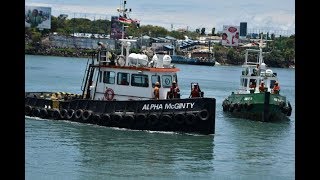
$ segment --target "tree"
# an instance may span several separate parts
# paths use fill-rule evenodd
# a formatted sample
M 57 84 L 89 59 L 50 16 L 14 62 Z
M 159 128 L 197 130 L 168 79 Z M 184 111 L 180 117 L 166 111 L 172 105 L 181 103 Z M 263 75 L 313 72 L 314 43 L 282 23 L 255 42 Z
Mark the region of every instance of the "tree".
M 201 35 L 205 35 L 205 28 L 202 28 L 201 31 Z
M 214 37 L 215 33 L 215 28 L 212 28 L 212 34 Z

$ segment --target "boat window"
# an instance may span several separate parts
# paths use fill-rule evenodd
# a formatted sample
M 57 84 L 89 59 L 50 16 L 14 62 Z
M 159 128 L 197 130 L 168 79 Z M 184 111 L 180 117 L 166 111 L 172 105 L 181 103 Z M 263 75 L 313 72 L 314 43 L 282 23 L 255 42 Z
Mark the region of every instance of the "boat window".
M 152 75 L 151 78 L 152 83 L 152 87 L 155 87 L 155 83 L 158 82 L 159 82 L 160 86 L 158 87 L 162 87 L 161 86 L 160 76 L 158 75 Z
M 102 81 L 102 71 L 99 71 L 99 75 L 98 73 L 99 79 L 100 84 Z
M 247 87 L 248 81 L 248 79 L 246 78 L 241 78 L 241 80 L 240 85 L 244 87 Z
M 270 80 L 270 88 L 273 88 L 274 86 L 274 82 L 275 84 L 276 80 Z
M 117 75 L 117 84 L 122 85 L 129 85 L 129 80 L 130 82 L 129 77 L 130 79 L 129 74 L 130 73 L 123 73 L 119 72 Z
M 162 83 L 164 88 L 168 88 L 171 87 L 172 83 L 172 76 L 170 75 L 163 75 L 162 78 Z
M 104 71 L 103 76 L 103 82 L 109 84 L 114 84 L 115 82 L 115 72 L 109 71 Z
M 145 87 L 149 87 L 149 84 L 148 75 L 136 74 L 132 74 L 131 77 L 131 84 L 132 86 Z

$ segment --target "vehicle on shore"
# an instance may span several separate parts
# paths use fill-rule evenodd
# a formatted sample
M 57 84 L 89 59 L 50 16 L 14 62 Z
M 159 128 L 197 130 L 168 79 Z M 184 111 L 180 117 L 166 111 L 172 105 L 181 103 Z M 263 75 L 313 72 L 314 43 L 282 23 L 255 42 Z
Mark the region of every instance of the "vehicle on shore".
M 242 65 L 243 69 L 240 76 L 240 88 L 236 91 L 231 93 L 222 103 L 223 111 L 237 117 L 260 121 L 271 121 L 288 120 L 290 115 L 291 115 L 292 109 L 290 102 L 286 98 L 286 96 L 282 95 L 280 88 L 281 83 L 279 81 L 277 74 L 267 67 L 263 60 L 263 56 L 262 47 L 260 46 L 259 50 L 255 49 L 246 49 L 245 59 L 245 63 Z M 249 60 L 249 52 L 252 53 L 258 54 L 256 61 Z

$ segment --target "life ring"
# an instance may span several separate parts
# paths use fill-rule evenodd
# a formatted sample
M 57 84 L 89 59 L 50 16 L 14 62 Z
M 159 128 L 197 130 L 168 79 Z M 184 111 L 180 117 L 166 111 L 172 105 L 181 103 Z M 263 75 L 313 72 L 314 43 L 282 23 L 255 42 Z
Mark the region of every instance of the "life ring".
M 48 116 L 48 113 L 46 109 L 44 108 L 43 107 L 40 111 L 40 117 L 44 119 L 45 118 Z
M 88 122 L 89 121 L 91 116 L 92 116 L 92 111 L 88 110 L 85 110 L 82 114 L 81 119 L 82 117 L 83 122 Z
M 107 99 L 109 101 L 113 100 L 115 94 L 114 93 L 113 89 L 109 88 L 107 88 L 104 94 L 105 99 Z
M 187 112 L 185 121 L 187 125 L 194 125 L 195 124 L 197 120 L 196 117 L 193 113 L 188 113 Z
M 209 116 L 209 112 L 205 109 L 197 113 L 197 115 L 200 119 L 204 121 L 208 120 Z

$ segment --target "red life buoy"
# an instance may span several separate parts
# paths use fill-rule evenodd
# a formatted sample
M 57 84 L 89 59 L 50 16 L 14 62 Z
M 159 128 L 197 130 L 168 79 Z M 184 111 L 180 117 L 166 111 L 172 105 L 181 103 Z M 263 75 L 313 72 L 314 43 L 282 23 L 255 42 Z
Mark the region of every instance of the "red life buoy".
M 115 94 L 114 93 L 113 89 L 109 88 L 107 88 L 105 92 L 104 97 L 109 101 L 113 99 Z

